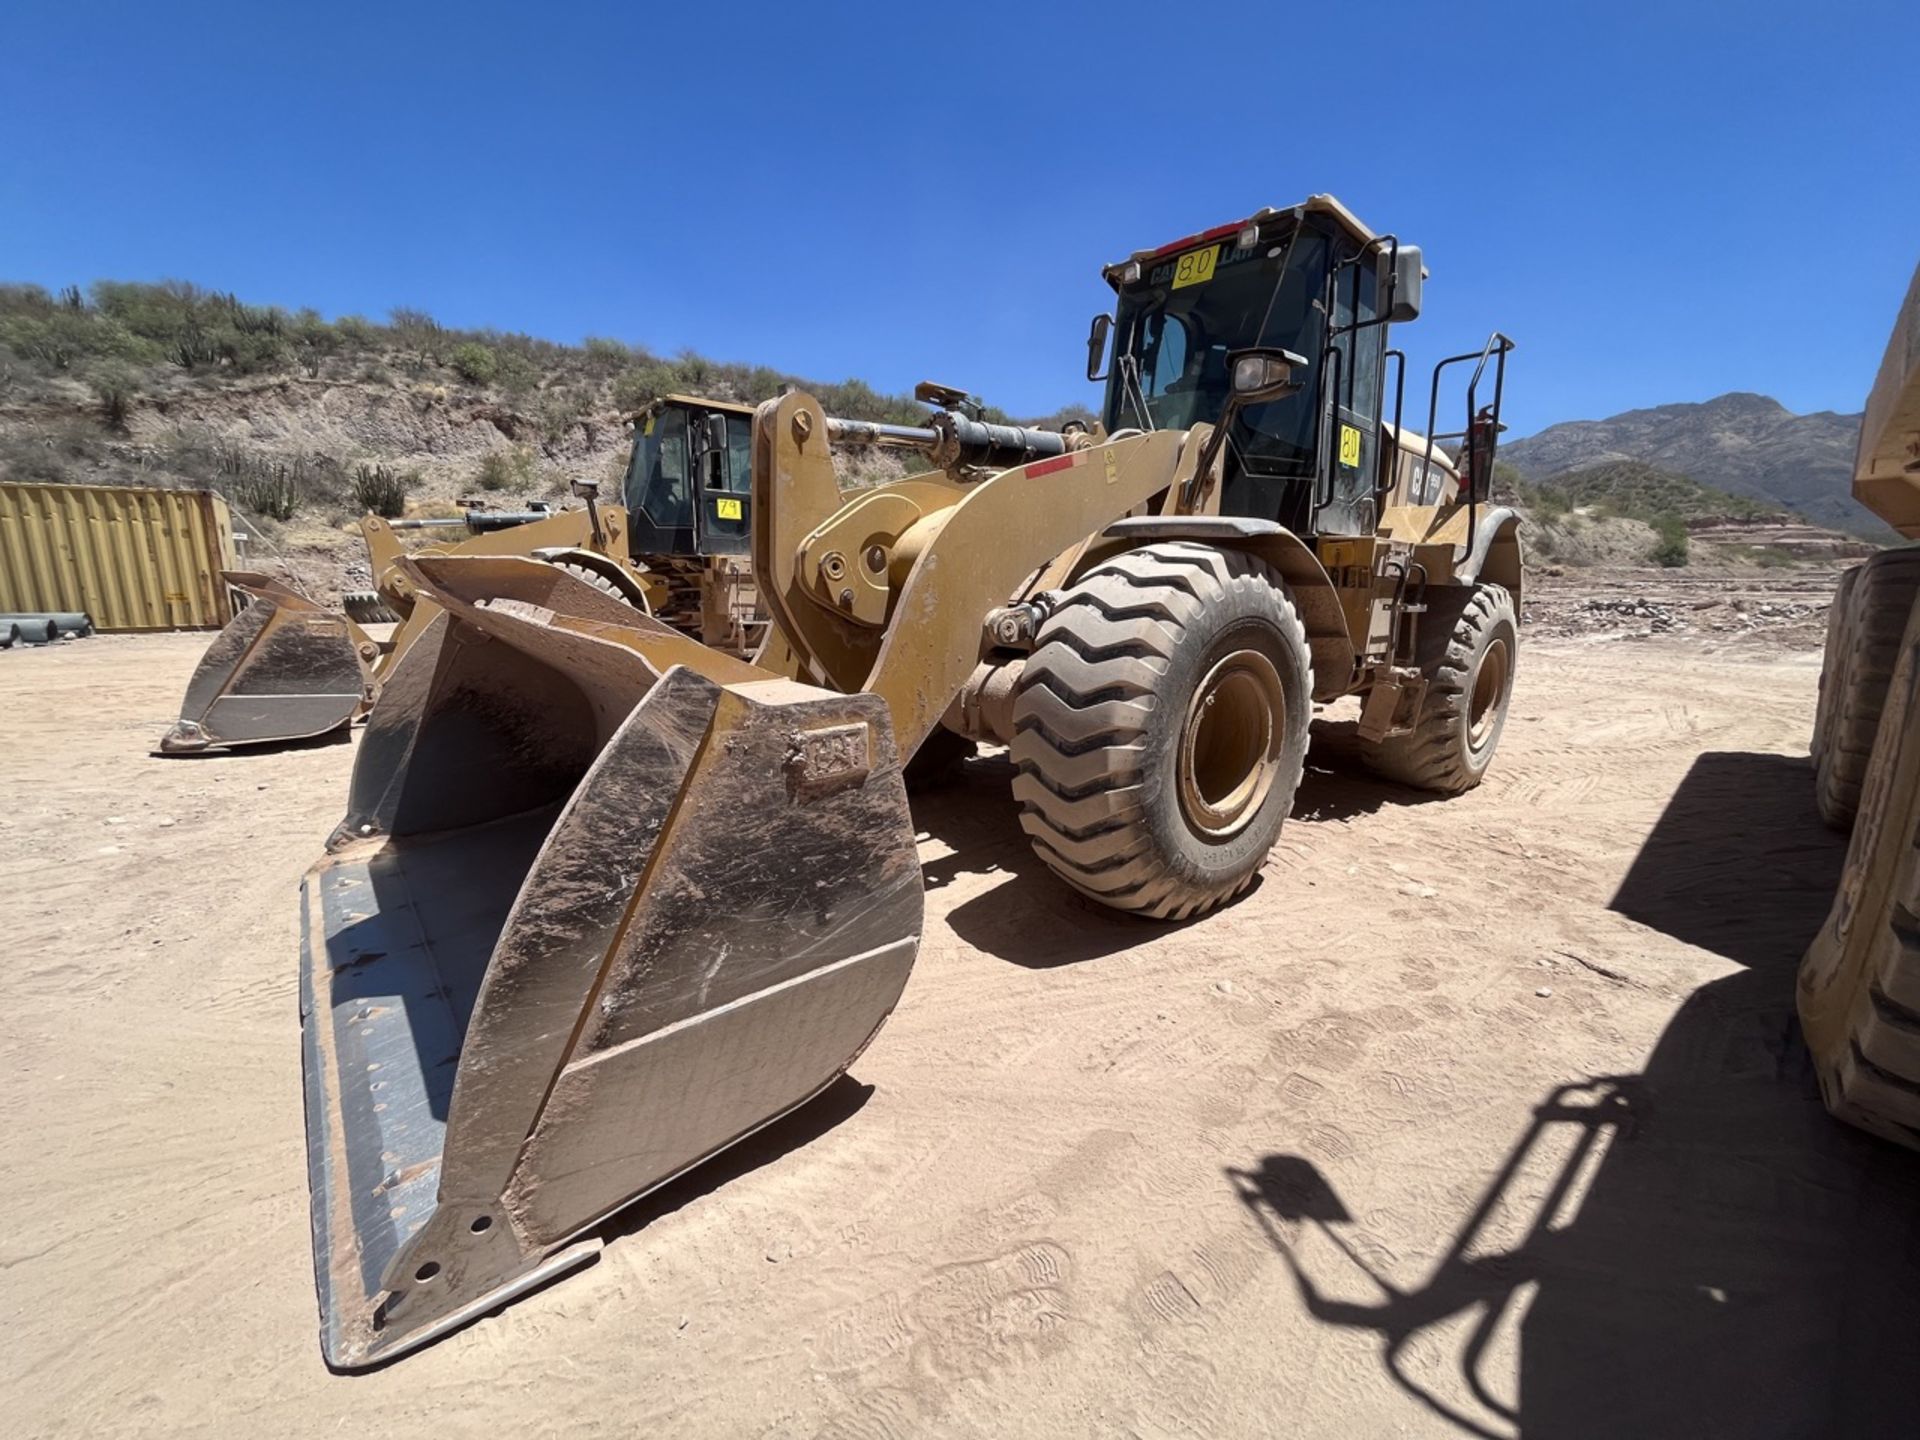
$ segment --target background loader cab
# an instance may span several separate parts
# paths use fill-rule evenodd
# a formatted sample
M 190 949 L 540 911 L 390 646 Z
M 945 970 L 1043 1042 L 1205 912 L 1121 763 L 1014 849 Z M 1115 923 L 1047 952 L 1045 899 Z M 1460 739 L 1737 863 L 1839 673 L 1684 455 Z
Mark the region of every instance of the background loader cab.
M 739 655 L 752 654 L 765 632 L 749 564 L 753 510 L 751 490 L 751 406 L 682 395 L 660 397 L 631 418 L 634 446 L 623 485 L 632 553 L 666 589 L 652 608 L 661 619 L 708 644 Z
M 669 394 L 632 416 L 634 445 L 623 487 L 623 501 L 631 517 L 632 546 L 635 554 L 698 557 L 747 555 L 751 545 L 751 406 Z

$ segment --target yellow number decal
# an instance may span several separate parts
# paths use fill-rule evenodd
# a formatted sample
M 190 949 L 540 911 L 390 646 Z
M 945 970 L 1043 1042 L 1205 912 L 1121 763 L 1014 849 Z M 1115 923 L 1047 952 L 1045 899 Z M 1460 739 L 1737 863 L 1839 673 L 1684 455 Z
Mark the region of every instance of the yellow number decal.
M 1357 467 L 1361 460 L 1362 432 L 1357 428 L 1343 424 L 1340 428 L 1339 453 L 1339 465 L 1349 468 Z
M 719 498 L 716 502 L 716 514 L 719 519 L 737 521 L 743 519 L 743 504 L 739 499 Z
M 1219 250 L 1216 245 L 1199 250 L 1189 252 L 1179 257 L 1172 286 L 1176 290 L 1187 286 L 1208 283 L 1214 276 Z

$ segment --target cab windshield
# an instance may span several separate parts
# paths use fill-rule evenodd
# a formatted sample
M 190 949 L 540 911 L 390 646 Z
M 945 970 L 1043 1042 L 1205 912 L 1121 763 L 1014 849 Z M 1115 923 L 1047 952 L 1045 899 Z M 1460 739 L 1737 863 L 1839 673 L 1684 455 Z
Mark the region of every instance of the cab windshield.
M 1124 427 L 1178 429 L 1219 420 L 1229 394 L 1228 354 L 1255 345 L 1283 348 L 1308 359 L 1302 391 L 1283 399 L 1242 410 L 1232 438 L 1241 466 L 1269 476 L 1313 473 L 1314 420 L 1323 317 L 1314 303 L 1321 298 L 1326 269 L 1327 238 L 1308 229 L 1244 250 L 1219 244 L 1210 272 L 1187 257 L 1169 257 L 1153 264 L 1140 281 L 1121 290 L 1116 317 L 1116 340 L 1104 421 L 1110 431 Z
M 660 528 L 685 528 L 693 525 L 692 497 L 688 448 L 688 421 L 686 411 L 667 405 L 641 420 L 623 489 L 627 508 L 644 514 Z

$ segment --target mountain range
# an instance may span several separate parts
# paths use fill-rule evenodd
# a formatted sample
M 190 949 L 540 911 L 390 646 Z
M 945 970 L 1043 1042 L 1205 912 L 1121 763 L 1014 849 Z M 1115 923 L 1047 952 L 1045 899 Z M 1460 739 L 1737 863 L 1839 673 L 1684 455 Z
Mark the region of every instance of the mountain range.
M 1861 417 L 1826 411 L 1797 415 L 1770 397 L 1749 393 L 1729 393 L 1704 402 L 1671 404 L 1625 412 L 1606 419 L 1562 422 L 1524 439 L 1502 443 L 1500 458 L 1534 483 L 1611 462 L 1634 461 L 1686 476 L 1700 484 L 1782 507 L 1819 524 L 1877 540 L 1891 539 L 1892 532 L 1850 497 L 1850 479 Z

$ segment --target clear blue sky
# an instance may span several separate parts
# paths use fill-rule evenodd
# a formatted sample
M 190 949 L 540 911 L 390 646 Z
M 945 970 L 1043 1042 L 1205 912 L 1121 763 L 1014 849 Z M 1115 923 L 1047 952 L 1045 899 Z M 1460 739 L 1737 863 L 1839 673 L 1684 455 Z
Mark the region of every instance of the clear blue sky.
M 1911 113 L 1920 3 L 1735 3 L 966 6 L 321 3 L 135 4 L 10 0 L 0 18 L 0 277 L 48 284 L 176 277 L 330 315 L 420 306 L 450 324 L 517 329 L 568 341 L 595 334 L 901 390 L 924 376 L 963 385 L 1020 414 L 1094 397 L 1080 377 L 1087 319 L 1108 301 L 1100 264 L 1267 205 L 1330 190 L 1373 225 L 1426 248 L 1428 313 L 1399 337 L 1418 359 L 1473 345 L 1495 324 L 1518 339 L 1508 416 L 1514 430 L 1741 388 L 1774 394 L 1795 410 L 1858 409 L 1920 248 L 1920 126 Z

